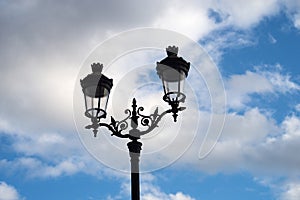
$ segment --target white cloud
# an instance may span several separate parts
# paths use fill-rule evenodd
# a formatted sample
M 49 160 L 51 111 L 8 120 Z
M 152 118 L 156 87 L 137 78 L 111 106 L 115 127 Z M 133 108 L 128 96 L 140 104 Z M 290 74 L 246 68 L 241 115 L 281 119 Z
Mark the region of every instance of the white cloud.
M 142 179 L 141 190 L 142 188 L 141 194 L 141 198 L 147 200 L 196 200 L 190 196 L 190 195 L 179 192 L 173 193 L 175 194 L 169 193 L 169 194 L 162 191 L 161 188 L 160 188 L 154 184 L 155 179 L 156 179 L 155 177 L 151 175 L 153 177 L 150 179 Z
M 236 109 L 245 108 L 246 104 L 251 101 L 251 94 L 258 94 L 262 95 L 267 94 L 284 94 L 288 93 L 290 94 L 296 92 L 300 90 L 300 85 L 297 83 L 292 81 L 290 75 L 281 73 L 281 66 L 276 65 L 271 68 L 275 68 L 275 70 L 267 70 L 260 67 L 254 67 L 257 69 L 254 71 L 246 71 L 245 74 L 235 75 L 230 76 L 228 80 L 225 81 L 226 88 L 229 107 Z
M 20 195 L 19 195 L 17 190 L 12 186 L 7 184 L 8 183 L 2 182 L 0 182 L 0 200 L 21 200 Z
M 83 170 L 85 166 L 85 163 L 80 159 L 73 157 L 75 158 L 70 158 L 66 160 L 64 160 L 54 164 L 47 164 L 36 158 L 28 157 L 22 157 L 15 160 L 9 161 L 11 160 L 0 160 L 0 167 L 9 171 L 13 172 L 18 171 L 25 172 L 25 175 L 31 178 L 41 178 L 56 177 L 64 175 L 71 175 Z
M 300 13 L 299 13 L 295 15 L 294 16 L 294 24 L 296 28 L 300 29 Z
M 290 182 L 292 183 L 288 183 L 283 186 L 284 190 L 282 196 L 281 194 L 280 200 L 298 200 L 300 196 L 300 183 L 298 182 Z
M 283 0 L 283 4 L 286 9 L 287 17 L 288 15 L 293 22 L 295 27 L 295 28 L 300 29 L 300 2 L 297 0 Z
M 300 104 L 297 104 L 295 107 L 296 111 L 300 112 Z
M 250 32 L 246 31 L 241 31 L 237 32 L 233 30 L 229 29 L 229 30 L 225 29 L 225 30 L 221 29 L 220 31 L 214 31 L 209 34 L 201 39 L 200 42 L 203 46 L 203 47 L 208 53 L 211 56 L 215 63 L 219 63 L 222 59 L 223 53 L 224 53 L 229 49 L 244 48 L 242 47 L 252 46 L 256 44 L 257 44 L 256 38 L 252 36 Z
M 14 126 L 11 125 L 7 120 L 3 119 L 0 118 L 0 131 L 2 132 L 9 133 L 13 133 L 18 131 L 16 130 L 15 130 Z
M 285 140 L 294 140 L 296 136 L 297 137 L 300 137 L 300 119 L 296 116 L 292 115 L 294 116 L 286 117 L 287 118 L 283 121 L 282 125 L 285 131 L 285 134 L 283 134 L 282 139 Z
M 228 17 L 227 19 L 228 23 L 239 28 L 248 28 L 260 22 L 265 17 L 271 16 L 276 14 L 279 10 L 278 0 L 265 0 L 267 1 L 254 0 L 246 2 L 242 0 L 224 0 L 222 1 L 214 1 L 216 7 L 224 13 L 227 13 Z
M 202 170 L 210 173 L 227 172 L 233 172 L 241 170 L 247 170 L 253 174 L 277 177 L 297 177 L 300 173 L 299 169 L 300 161 L 299 157 L 295 156 L 295 152 L 300 151 L 300 125 L 300 118 L 294 115 L 286 118 L 278 127 L 272 118 L 266 116 L 258 110 L 251 110 L 243 114 L 228 114 L 222 135 L 218 143 L 209 156 L 199 162 L 195 162 L 195 157 L 199 144 L 196 143 L 187 153 L 187 157 L 183 157 L 183 162 L 190 163 L 197 166 Z
M 154 27 L 170 29 L 186 35 L 195 40 L 198 40 L 210 32 L 218 27 L 218 26 L 214 21 L 209 18 L 208 14 L 209 4 L 211 2 L 201 2 L 201 5 L 199 2 L 193 1 L 189 3 L 177 0 L 172 3 L 172 5 L 167 7 L 164 12 L 157 17 L 154 22 Z
M 284 75 L 277 71 L 273 72 L 274 71 L 262 71 L 258 73 L 260 73 L 267 79 L 268 79 L 271 84 L 272 84 L 274 93 L 275 92 L 286 93 L 291 93 L 295 91 L 299 91 L 300 89 L 300 85 L 295 82 L 292 81 L 290 75 Z
M 227 85 L 227 95 L 229 107 L 236 108 L 243 108 L 247 102 L 248 103 L 251 100 L 249 95 L 255 93 L 261 93 L 272 92 L 273 88 L 272 84 L 270 82 L 267 78 L 260 74 L 254 72 L 248 71 L 245 72 L 247 73 L 240 75 L 232 75 L 229 80 L 225 82 L 225 85 Z
M 270 136 L 278 134 L 279 130 L 272 118 L 267 117 L 263 112 L 256 108 L 249 110 L 242 114 L 232 113 L 227 113 L 225 124 L 221 136 L 212 152 L 206 157 L 197 161 L 196 158 L 202 141 L 201 136 L 197 136 L 194 143 L 183 158 L 181 158 L 181 164 L 190 163 L 194 166 L 196 166 L 201 170 L 209 173 L 228 172 L 233 172 L 242 169 L 246 169 L 255 173 L 258 172 L 253 168 L 249 168 L 252 164 L 258 162 L 257 160 L 251 160 L 249 155 L 252 151 L 256 152 L 256 148 Z M 200 114 L 205 118 L 205 112 Z M 207 143 L 212 142 L 208 137 Z M 264 166 L 260 169 L 264 170 Z
M 146 200 L 196 200 L 188 195 L 186 195 L 180 192 L 178 192 L 175 194 L 168 194 L 162 193 L 158 191 L 155 192 L 157 193 L 148 193 L 143 195 L 142 198 Z
M 75 153 L 78 155 L 83 155 L 82 151 L 81 144 L 77 137 L 75 133 L 74 134 L 52 133 L 42 133 L 39 135 L 34 134 L 30 136 L 29 135 L 25 136 L 18 136 L 14 141 L 12 145 L 15 151 L 24 154 L 28 156 L 37 156 L 50 160 L 55 161 L 60 160 L 67 157 L 65 155 L 74 155 Z
M 277 41 L 275 37 L 269 33 L 268 36 L 269 41 L 272 45 L 273 44 L 277 43 Z
M 141 193 L 141 199 L 146 200 L 195 200 L 194 198 L 189 195 L 179 191 L 175 193 L 167 193 L 161 190 L 161 188 L 156 185 L 155 186 L 156 177 L 149 173 L 147 174 L 141 174 L 141 187 L 140 185 Z M 131 195 L 130 192 L 131 192 L 130 187 L 130 181 L 128 176 L 126 182 L 123 182 L 121 187 L 122 189 L 119 194 L 113 196 L 109 195 L 106 200 L 112 200 L 123 199 L 123 198 Z

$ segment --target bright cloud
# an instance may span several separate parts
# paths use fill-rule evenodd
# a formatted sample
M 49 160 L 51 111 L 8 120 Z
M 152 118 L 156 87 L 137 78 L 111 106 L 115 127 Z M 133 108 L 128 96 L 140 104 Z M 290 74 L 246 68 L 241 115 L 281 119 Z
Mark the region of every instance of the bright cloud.
M 178 192 L 175 194 L 167 194 L 157 191 L 155 192 L 157 193 L 151 193 L 153 192 L 146 194 L 145 193 L 142 197 L 143 199 L 148 200 L 194 200 L 194 198 L 192 198 L 188 195 L 186 195 L 180 192 Z
M 293 116 L 287 117 L 278 127 L 272 118 L 266 117 L 263 113 L 256 109 L 248 111 L 244 115 L 228 114 L 225 126 L 220 140 L 209 156 L 202 160 L 199 164 L 194 162 L 192 164 L 199 166 L 200 169 L 211 173 L 216 173 L 220 171 L 228 172 L 244 169 L 246 169 L 254 174 L 274 175 L 278 176 L 299 176 L 300 172 L 299 170 L 300 160 L 294 153 L 300 151 L 300 128 L 299 124 L 300 120 L 298 116 Z M 196 152 L 189 152 L 191 157 L 191 158 L 185 162 L 191 162 Z M 239 127 L 235 125 L 239 123 Z
M 271 16 L 275 14 L 279 11 L 279 7 L 278 2 L 277 0 L 269 0 L 265 1 L 255 0 L 246 2 L 242 0 L 225 0 L 223 1 L 215 1 L 216 7 L 218 7 L 221 12 L 223 12 L 227 13 L 228 17 L 228 23 L 234 26 L 236 26 L 240 28 L 248 28 L 256 24 L 262 20 L 265 17 Z
M 173 2 L 172 5 L 167 8 L 166 11 L 159 15 L 156 19 L 154 23 L 154 27 L 169 29 L 182 33 L 186 35 L 195 40 L 198 40 L 219 26 L 213 20 L 209 18 L 208 13 L 209 3 L 201 2 L 201 4 L 194 1 L 190 5 L 185 2 L 176 0 L 178 1 Z
M 188 194 L 184 194 L 183 192 L 169 193 L 164 192 L 161 188 L 154 184 L 157 180 L 157 178 L 151 174 L 142 174 L 141 180 L 141 199 L 146 200 L 196 200 Z M 107 200 L 113 200 L 122 199 L 125 197 L 130 196 L 130 183 L 129 185 L 130 180 L 126 180 L 127 182 L 122 183 L 122 189 L 120 193 L 114 196 L 109 196 L 108 195 Z
M 220 31 L 214 31 L 204 37 L 200 40 L 200 42 L 204 48 L 209 54 L 213 59 L 215 63 L 219 63 L 222 59 L 223 54 L 225 53 L 227 49 L 236 48 L 241 48 L 255 45 L 257 42 L 255 38 L 254 39 L 250 32 L 245 31 L 241 31 L 237 32 L 231 29 L 227 30 L 226 29 L 219 32 Z
M 295 107 L 296 111 L 300 112 L 300 104 L 297 104 Z
M 298 29 L 300 29 L 300 11 L 299 13 L 300 6 L 300 2 L 297 0 L 284 0 L 283 3 L 286 8 L 287 15 L 290 17 L 293 22 L 295 27 Z
M 18 171 L 23 171 L 28 177 L 33 178 L 41 177 L 44 178 L 52 177 L 56 177 L 64 175 L 71 175 L 76 173 L 80 171 L 84 168 L 84 163 L 81 159 L 79 160 L 75 158 L 71 158 L 66 160 L 64 160 L 56 164 L 47 164 L 38 159 L 29 157 L 22 157 L 15 160 L 10 161 L 8 160 L 0 160 L 0 167 L 9 171 L 15 172 Z
M 286 93 L 292 93 L 296 92 L 300 90 L 300 85 L 297 83 L 291 80 L 291 76 L 287 74 L 282 74 L 280 70 L 278 70 L 282 67 L 277 65 L 273 67 L 267 67 L 270 68 L 275 68 L 275 70 L 271 70 L 261 69 L 261 67 L 256 67 L 256 71 L 246 71 L 245 74 L 237 75 L 232 75 L 225 83 L 227 88 L 227 92 L 228 102 L 229 107 L 237 109 L 240 108 L 244 108 L 246 104 L 251 101 L 251 94 L 259 94 L 261 95 L 271 93 L 276 94 L 281 93 L 285 94 Z
M 162 191 L 161 188 L 160 188 L 154 184 L 154 182 L 156 178 L 154 177 L 151 179 L 146 179 L 146 181 L 143 181 L 141 186 L 142 188 L 142 199 L 149 200 L 196 200 L 189 195 L 182 192 L 176 192 L 175 194 L 169 193 L 169 194 Z
M 249 95 L 255 93 L 261 93 L 270 92 L 274 89 L 272 85 L 268 79 L 262 75 L 254 72 L 247 71 L 245 74 L 239 75 L 235 75 L 231 76 L 229 80 L 227 82 L 227 94 L 228 102 L 229 106 L 235 108 L 244 107 L 245 103 L 247 103 L 251 100 Z
M 283 194 L 282 194 L 280 199 L 283 200 L 298 200 L 300 195 L 300 184 L 296 182 L 291 182 L 293 183 L 289 183 L 285 185 L 285 188 Z
M 0 200 L 21 200 L 20 196 L 17 191 L 13 186 L 9 185 L 8 184 L 4 182 L 0 182 Z

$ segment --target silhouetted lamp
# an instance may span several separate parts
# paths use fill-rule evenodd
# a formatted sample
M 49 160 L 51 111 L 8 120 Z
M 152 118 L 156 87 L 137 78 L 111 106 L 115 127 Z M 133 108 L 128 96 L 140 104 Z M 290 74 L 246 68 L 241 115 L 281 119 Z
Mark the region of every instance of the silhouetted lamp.
M 91 65 L 92 69 L 92 73 L 86 76 L 84 79 L 80 80 L 85 100 L 85 116 L 91 119 L 92 124 L 87 125 L 85 129 L 92 129 L 95 137 L 97 136 L 98 128 L 105 127 L 111 132 L 111 135 L 121 138 L 127 138 L 131 140 L 127 144 L 129 151 L 131 167 L 131 192 L 132 200 L 140 200 L 139 179 L 139 159 L 142 148 L 142 144 L 139 140 L 142 136 L 147 134 L 157 127 L 160 120 L 166 115 L 172 112 L 175 123 L 178 115 L 177 113 L 185 109 L 185 107 L 179 107 L 179 103 L 183 103 L 186 97 L 183 91 L 184 82 L 188 74 L 190 63 L 186 61 L 182 58 L 177 56 L 178 51 L 178 47 L 170 46 L 166 48 L 168 56 L 164 59 L 157 63 L 157 73 L 162 81 L 164 90 L 163 100 L 169 103 L 171 108 L 159 114 L 158 107 L 151 115 L 146 115 L 141 113 L 145 108 L 141 106 L 137 106 L 136 98 L 133 98 L 132 103 L 132 110 L 126 109 L 125 111 L 126 117 L 122 120 L 115 120 L 112 115 L 109 123 L 100 121 L 101 118 L 106 118 L 106 111 L 109 95 L 113 84 L 113 80 L 108 78 L 102 74 L 103 65 L 99 63 Z M 127 133 L 123 133 L 130 125 L 131 129 Z
M 184 84 L 185 80 L 188 75 L 188 72 L 190 68 L 190 63 L 186 61 L 181 57 L 177 57 L 178 51 L 178 47 L 170 46 L 166 48 L 168 56 L 159 62 L 157 62 L 157 68 L 156 66 L 157 73 L 162 81 L 164 92 L 163 100 L 169 103 L 174 111 L 173 113 L 174 121 L 176 121 L 177 114 L 178 107 L 180 102 L 184 103 L 186 96 L 183 92 Z
M 109 97 L 110 91 L 113 85 L 113 80 L 108 78 L 102 74 L 103 65 L 98 63 L 94 64 L 91 65 L 92 69 L 92 73 L 88 75 L 82 80 L 80 80 L 85 101 L 85 109 L 86 107 L 85 115 L 93 120 L 97 120 L 97 121 L 101 118 L 105 118 L 106 116 L 106 110 Z

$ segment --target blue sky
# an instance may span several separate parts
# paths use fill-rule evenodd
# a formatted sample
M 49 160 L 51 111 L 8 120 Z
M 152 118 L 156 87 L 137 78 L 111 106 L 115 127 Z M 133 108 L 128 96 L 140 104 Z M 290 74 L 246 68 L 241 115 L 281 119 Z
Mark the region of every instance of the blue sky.
M 198 42 L 213 60 L 221 75 L 227 97 L 226 112 L 218 116 L 226 119 L 221 136 L 210 154 L 203 159 L 199 159 L 199 149 L 204 131 L 200 128 L 192 145 L 180 158 L 163 168 L 142 174 L 141 179 L 142 199 L 149 200 L 216 200 L 220 199 L 269 200 L 298 200 L 300 196 L 300 161 L 297 153 L 300 149 L 300 72 L 299 63 L 300 41 L 300 2 L 296 0 L 254 0 L 250 2 L 236 0 L 204 1 L 153 1 L 149 2 L 133 1 L 128 2 L 108 1 L 40 1 L 32 0 L 16 1 L 0 0 L 0 72 L 1 76 L 0 95 L 0 200 L 63 200 L 67 199 L 82 200 L 106 200 L 129 199 L 129 175 L 104 165 L 87 152 L 78 135 L 73 118 L 73 106 L 74 88 L 79 86 L 76 80 L 82 68 L 90 69 L 83 64 L 100 43 L 121 32 L 133 29 L 147 27 L 172 30 Z M 121 79 L 122 74 L 128 73 L 129 69 L 123 68 L 119 74 L 108 70 L 108 74 L 121 81 L 114 83 L 116 87 L 123 84 L 134 85 L 132 80 Z M 201 127 L 213 113 L 208 110 L 196 110 L 200 115 L 197 125 Z M 190 84 L 198 95 L 207 92 L 190 76 Z M 132 58 L 131 63 L 138 65 L 150 59 L 144 57 L 137 61 Z M 151 164 L 157 162 L 156 157 L 144 159 Z M 143 103 L 150 106 L 152 98 L 156 98 L 156 94 Z M 199 104 L 203 107 L 210 106 L 204 99 Z M 166 158 L 172 159 L 174 155 L 164 154 Z M 182 117 L 190 117 L 187 112 Z M 113 105 L 121 102 L 109 102 Z M 155 56 L 164 57 L 163 53 Z

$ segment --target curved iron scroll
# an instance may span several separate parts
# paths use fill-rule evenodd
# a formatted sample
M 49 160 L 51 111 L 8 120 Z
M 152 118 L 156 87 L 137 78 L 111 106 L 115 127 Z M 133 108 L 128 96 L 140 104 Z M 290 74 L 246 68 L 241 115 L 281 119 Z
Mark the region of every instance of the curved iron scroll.
M 144 118 L 141 119 L 141 124 L 143 121 L 144 120 L 149 119 L 151 123 L 147 123 L 148 129 L 144 131 L 141 131 L 139 132 L 140 136 L 144 135 L 150 132 L 155 128 L 159 126 L 158 125 L 159 121 L 163 118 L 162 117 L 168 113 L 171 113 L 172 111 L 171 109 L 167 110 L 160 114 L 158 114 L 158 108 L 156 108 L 155 112 L 149 116 L 140 115 Z
M 131 111 L 128 109 L 127 109 L 123 112 L 128 115 L 126 118 L 120 121 L 116 121 L 111 115 L 111 123 L 109 124 L 103 123 L 99 123 L 99 126 L 103 126 L 108 128 L 112 133 L 111 136 L 116 136 L 122 138 L 128 138 L 130 137 L 129 134 L 121 134 L 122 131 L 128 128 L 128 124 L 127 120 L 131 117 Z
M 96 138 L 98 131 L 97 129 L 102 126 L 103 127 L 105 127 L 111 131 L 113 133 L 110 135 L 114 136 L 114 135 L 121 138 L 130 138 L 130 135 L 128 134 L 121 134 L 122 131 L 128 128 L 128 124 L 127 120 L 131 117 L 131 111 L 128 109 L 127 108 L 124 112 L 128 115 L 126 118 L 120 121 L 116 121 L 112 116 L 111 119 L 111 123 L 109 124 L 100 122 L 100 119 L 92 118 L 92 124 L 85 127 L 87 129 L 93 129 L 94 135 Z
M 108 130 L 112 132 L 111 134 L 112 136 L 116 136 L 120 138 L 128 138 L 132 140 L 136 140 L 140 138 L 140 136 L 144 135 L 150 132 L 155 128 L 158 127 L 158 124 L 162 118 L 164 116 L 168 113 L 172 113 L 177 116 L 177 112 L 185 109 L 185 107 L 172 106 L 172 109 L 169 109 L 165 111 L 160 114 L 158 114 L 158 106 L 155 110 L 154 113 L 149 115 L 145 115 L 141 113 L 145 109 L 142 107 L 138 107 L 138 109 L 136 109 L 136 101 L 137 100 L 133 99 L 133 106 L 132 104 L 133 109 L 132 111 L 128 109 L 127 108 L 124 112 L 128 115 L 124 119 L 120 121 L 116 121 L 112 116 L 110 124 L 106 123 L 100 122 L 100 119 L 96 118 L 92 118 L 92 124 L 85 127 L 87 129 L 93 129 L 94 135 L 94 137 L 96 137 L 98 132 L 98 128 L 102 126 L 102 127 L 106 127 Z M 127 129 L 129 126 L 128 120 L 131 120 L 131 128 L 132 128 L 129 132 L 129 134 L 122 134 L 121 132 Z M 139 121 L 140 122 L 142 126 L 147 127 L 147 129 L 142 131 L 137 129 L 138 125 Z

